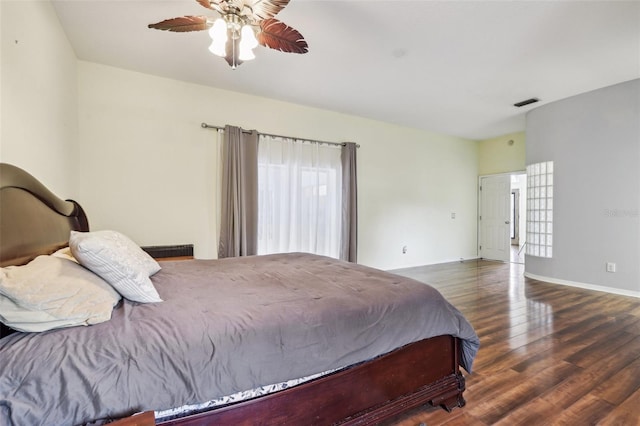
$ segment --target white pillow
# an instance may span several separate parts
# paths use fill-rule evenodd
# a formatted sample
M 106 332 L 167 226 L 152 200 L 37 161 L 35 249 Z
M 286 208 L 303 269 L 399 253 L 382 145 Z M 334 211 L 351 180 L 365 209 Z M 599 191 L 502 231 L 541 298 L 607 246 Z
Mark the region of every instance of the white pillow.
M 72 261 L 52 256 L 40 256 L 26 265 L 0 268 L 0 320 L 8 326 L 17 330 L 39 332 L 55 328 L 95 324 L 110 320 L 113 308 L 120 299 L 120 295 L 107 283 L 99 277 Z
M 22 307 L 9 298 L 0 294 L 0 322 L 17 331 L 30 332 L 42 332 L 54 329 L 85 325 L 89 325 L 88 321 L 69 319 L 60 319 L 53 316 L 44 311 L 33 311 Z M 105 321 L 110 319 L 106 317 Z
M 69 244 L 72 254 L 81 264 L 101 277 L 110 284 L 124 297 L 132 301 L 143 303 L 162 302 L 149 277 L 160 270 L 160 265 L 150 256 L 126 236 L 116 231 L 105 230 L 92 232 L 81 232 L 71 231 Z

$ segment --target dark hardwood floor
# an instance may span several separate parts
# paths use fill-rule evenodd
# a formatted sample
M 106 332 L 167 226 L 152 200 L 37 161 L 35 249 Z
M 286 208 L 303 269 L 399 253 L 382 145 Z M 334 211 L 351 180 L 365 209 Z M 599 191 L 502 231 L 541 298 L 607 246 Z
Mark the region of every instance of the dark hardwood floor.
M 428 283 L 436 288 L 469 319 L 481 339 L 481 347 L 475 362 L 473 374 L 467 375 L 466 406 L 447 414 L 444 410 L 424 407 L 413 410 L 385 425 L 389 426 L 490 425 L 640 425 L 640 299 L 552 284 L 524 278 L 524 265 L 484 261 L 463 262 L 397 270 L 393 272 Z

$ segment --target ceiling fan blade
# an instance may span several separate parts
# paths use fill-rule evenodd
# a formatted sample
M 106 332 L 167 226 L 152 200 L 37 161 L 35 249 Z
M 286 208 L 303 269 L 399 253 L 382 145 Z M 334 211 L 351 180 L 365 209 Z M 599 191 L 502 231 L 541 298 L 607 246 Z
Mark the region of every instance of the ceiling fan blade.
M 148 28 L 178 32 L 185 32 L 207 30 L 209 27 L 206 16 L 185 16 L 165 20 L 154 24 L 149 24 Z
M 211 5 L 209 0 L 196 0 L 199 4 L 206 8 L 214 10 L 213 9 Z
M 220 3 L 225 0 L 196 0 L 199 4 L 208 9 L 214 10 L 222 14 L 223 13 L 223 9 Z
M 303 54 L 308 52 L 308 45 L 301 34 L 293 28 L 273 18 L 269 18 L 259 22 L 261 31 L 257 35 L 258 42 L 263 46 L 289 53 L 296 53 Z
M 214 10 L 209 0 L 196 0 L 199 4 L 206 8 Z
M 252 17 L 255 21 L 267 19 L 272 18 L 276 15 L 288 4 L 290 0 L 251 0 L 251 4 L 247 5 L 252 11 Z

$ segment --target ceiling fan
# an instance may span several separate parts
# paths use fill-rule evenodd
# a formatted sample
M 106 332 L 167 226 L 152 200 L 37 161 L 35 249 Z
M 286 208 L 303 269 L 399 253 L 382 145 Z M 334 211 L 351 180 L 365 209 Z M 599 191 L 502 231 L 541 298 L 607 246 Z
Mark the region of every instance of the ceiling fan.
M 196 0 L 199 4 L 220 14 L 220 18 L 213 20 L 206 16 L 187 16 L 172 18 L 153 24 L 148 24 L 149 28 L 179 32 L 184 32 L 208 30 L 212 40 L 209 50 L 213 53 L 224 58 L 233 69 L 247 60 L 254 59 L 253 49 L 259 44 L 269 48 L 285 52 L 303 54 L 308 52 L 308 44 L 297 30 L 274 18 L 289 2 L 289 0 Z

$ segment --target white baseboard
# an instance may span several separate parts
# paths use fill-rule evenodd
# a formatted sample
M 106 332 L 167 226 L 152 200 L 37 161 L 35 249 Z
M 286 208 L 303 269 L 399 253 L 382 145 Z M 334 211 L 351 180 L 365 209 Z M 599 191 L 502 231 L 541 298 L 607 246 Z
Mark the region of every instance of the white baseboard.
M 604 286 L 594 285 L 554 278 L 536 275 L 528 272 L 524 272 L 524 276 L 528 278 L 550 283 L 574 287 L 603 292 L 632 297 L 640 298 L 640 291 L 635 291 L 620 289 Z
M 481 258 L 473 257 L 471 258 L 467 258 L 445 259 L 440 260 L 430 263 L 421 263 L 413 265 L 407 265 L 399 267 L 391 267 L 393 268 L 385 267 L 380 267 L 374 266 L 375 268 L 390 272 L 397 270 L 413 268 L 428 266 L 438 265 L 452 263 L 464 263 L 470 261 L 482 260 Z

